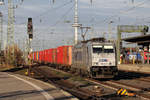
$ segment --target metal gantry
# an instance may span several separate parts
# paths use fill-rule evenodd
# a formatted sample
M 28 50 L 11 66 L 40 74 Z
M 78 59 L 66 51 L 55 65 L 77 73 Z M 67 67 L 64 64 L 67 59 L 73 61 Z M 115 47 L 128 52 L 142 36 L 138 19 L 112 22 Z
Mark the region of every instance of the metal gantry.
M 148 26 L 144 25 L 118 25 L 117 28 L 117 59 L 119 64 L 120 62 L 120 56 L 122 48 L 122 41 L 121 34 L 124 32 L 129 33 L 138 32 L 142 33 L 143 36 L 146 35 L 147 31 L 148 33 Z

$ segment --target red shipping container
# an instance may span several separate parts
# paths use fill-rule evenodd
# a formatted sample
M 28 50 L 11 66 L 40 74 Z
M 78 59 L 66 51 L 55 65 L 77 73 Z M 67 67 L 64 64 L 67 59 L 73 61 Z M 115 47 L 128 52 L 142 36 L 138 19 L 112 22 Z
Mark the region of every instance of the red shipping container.
M 43 51 L 41 51 L 41 63 L 43 60 Z
M 32 51 L 31 56 L 32 61 L 33 60 L 34 54 Z
M 57 48 L 53 48 L 55 49 L 52 49 L 52 63 L 55 64 L 56 64 L 57 60 Z
M 39 59 L 39 52 L 37 50 L 36 55 L 36 61 L 40 60 Z
M 69 52 L 68 50 L 69 58 L 68 65 L 72 65 L 72 46 L 69 46 L 68 48 Z
M 50 49 L 50 56 L 49 54 L 50 63 L 54 63 L 52 61 L 52 53 L 53 49 Z
M 71 65 L 72 63 L 72 46 L 60 46 L 62 47 L 58 47 L 57 50 L 57 62 L 58 64 L 67 65 Z
M 48 50 L 48 54 L 47 58 L 49 63 L 51 63 L 51 55 L 52 57 L 51 51 L 53 50 L 49 49 Z
M 62 64 L 63 60 L 63 47 L 58 47 L 57 50 L 57 64 Z
M 46 58 L 46 62 L 50 63 L 49 62 L 49 49 L 46 50 L 46 56 L 45 54 Z
M 33 60 L 36 61 L 36 52 L 34 52 L 34 55 Z
M 46 50 L 43 50 L 43 62 L 47 61 L 46 60 Z
M 66 65 L 71 65 L 72 63 L 72 46 L 63 46 L 63 64 Z
M 41 62 L 41 51 L 39 51 L 39 62 Z
M 44 54 L 43 59 L 44 57 L 43 62 L 46 62 L 46 57 L 47 59 L 46 52 L 47 54 L 46 50 L 44 50 Z
M 47 50 L 49 49 L 45 50 L 45 60 L 43 61 L 48 62 L 49 50 Z

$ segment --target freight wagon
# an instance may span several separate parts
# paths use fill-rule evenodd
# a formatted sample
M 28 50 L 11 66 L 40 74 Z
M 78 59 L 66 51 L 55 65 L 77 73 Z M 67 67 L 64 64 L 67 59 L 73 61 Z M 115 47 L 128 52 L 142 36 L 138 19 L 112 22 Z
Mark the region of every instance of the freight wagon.
M 60 47 L 35 52 L 33 58 L 34 61 L 38 61 L 39 63 L 43 63 L 42 62 L 47 64 L 47 63 L 55 65 L 62 69 L 65 69 L 77 72 L 80 74 L 88 76 L 94 78 L 111 78 L 118 74 L 117 73 L 118 69 L 117 68 L 116 49 L 115 45 L 112 43 L 104 41 L 104 39 L 100 38 L 95 38 L 97 39 L 92 39 L 87 41 L 81 42 L 76 45 L 72 46 L 68 45 L 69 46 L 58 46 Z
M 61 65 L 62 66 L 71 66 L 72 62 L 72 46 L 61 46 L 57 48 L 57 62 L 56 63 Z

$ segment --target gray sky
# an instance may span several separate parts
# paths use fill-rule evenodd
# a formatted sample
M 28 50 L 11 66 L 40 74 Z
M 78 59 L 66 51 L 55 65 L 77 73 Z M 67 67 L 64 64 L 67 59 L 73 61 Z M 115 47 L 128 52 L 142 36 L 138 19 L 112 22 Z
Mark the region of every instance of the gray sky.
M 55 2 L 53 5 L 52 0 L 25 0 L 22 4 L 21 0 L 12 0 L 14 1 L 14 5 L 17 5 L 17 8 L 15 10 L 15 38 L 16 42 L 19 42 L 20 47 L 23 47 L 23 42 L 27 39 L 27 35 L 26 30 L 28 16 L 33 18 L 34 36 L 32 47 L 36 50 L 46 49 L 51 48 L 62 45 L 71 44 L 73 43 L 74 34 L 74 30 L 72 27 L 74 15 L 74 0 L 55 0 Z M 94 28 L 94 33 L 93 35 L 90 29 L 88 32 L 86 38 L 105 36 L 102 34 L 106 32 L 105 37 L 108 37 L 109 30 L 108 32 L 109 24 L 107 24 L 111 21 L 115 22 L 111 24 L 112 38 L 116 38 L 116 29 L 117 25 L 122 25 L 120 24 L 127 25 L 125 24 L 134 25 L 149 25 L 150 19 L 150 12 L 149 14 L 150 6 L 150 0 L 134 0 L 134 3 L 132 3 L 132 0 L 93 0 L 93 2 L 91 5 L 90 0 L 79 0 L 79 22 L 84 26 L 89 26 Z M 7 4 L 7 0 L 5 0 L 5 5 L 1 5 L 0 9 L 4 16 L 4 40 L 6 40 L 7 28 L 8 13 Z M 81 31 L 79 29 L 79 38 L 81 41 L 81 34 L 80 36 Z M 127 36 L 125 33 L 124 37 Z M 71 23 L 66 23 L 69 22 Z

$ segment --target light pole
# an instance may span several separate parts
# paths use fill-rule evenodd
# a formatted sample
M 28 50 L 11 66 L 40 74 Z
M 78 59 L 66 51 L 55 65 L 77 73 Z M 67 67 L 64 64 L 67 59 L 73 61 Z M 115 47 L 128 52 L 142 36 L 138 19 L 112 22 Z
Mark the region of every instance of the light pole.
M 1 36 L 0 47 L 1 52 L 2 50 L 3 38 L 3 16 L 1 12 L 0 13 L 0 28 Z
M 75 0 L 75 11 L 74 20 L 74 24 L 71 26 L 74 27 L 75 34 L 74 37 L 74 44 L 77 44 L 78 42 L 78 28 L 82 25 L 78 23 L 78 0 Z

